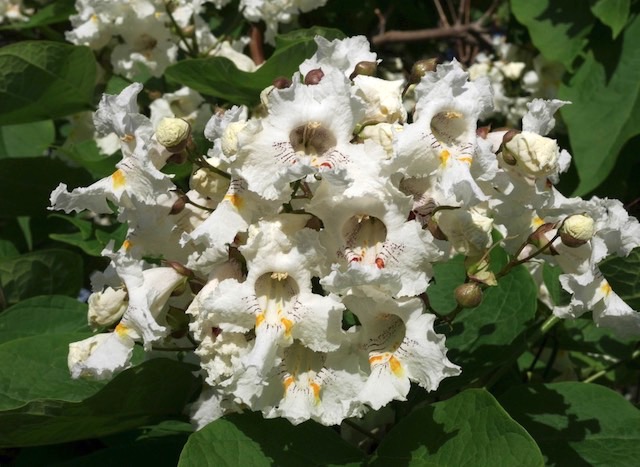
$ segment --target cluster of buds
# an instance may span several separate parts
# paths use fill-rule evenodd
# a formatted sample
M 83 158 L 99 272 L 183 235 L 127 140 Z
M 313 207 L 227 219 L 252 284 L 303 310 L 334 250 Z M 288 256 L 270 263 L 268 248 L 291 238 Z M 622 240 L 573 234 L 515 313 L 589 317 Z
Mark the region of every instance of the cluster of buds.
M 403 102 L 404 81 L 386 81 L 375 76 L 376 57 L 363 36 L 330 42 L 318 36 L 318 50 L 291 79 L 279 78 L 261 94 L 261 106 L 250 116 L 247 108 L 233 107 L 211 117 L 204 134 L 213 144 L 206 157 L 189 149 L 190 127 L 180 119 L 165 120 L 155 127 L 135 109 L 140 85 L 131 85 L 118 96 L 105 96 L 96 115 L 96 127 L 115 132 L 121 139 L 123 157 L 115 173 L 89 187 L 68 192 L 62 183 L 50 196 L 54 210 L 110 212 L 109 200 L 129 227 L 127 239 L 119 250 L 105 249 L 112 265 L 94 279 L 95 297 L 109 297 L 110 318 L 91 321 L 112 330 L 71 346 L 69 365 L 74 376 L 106 378 L 128 366 L 133 344 L 140 341 L 146 349 L 194 346 L 207 387 L 192 414 L 199 426 L 230 411 L 248 408 L 298 423 L 311 418 L 327 426 L 406 397 L 413 382 L 431 392 L 444 379 L 462 371 L 446 357 L 445 337 L 434 332 L 435 316 L 425 304 L 434 264 L 463 254 L 469 281 L 454 291 L 461 308 L 479 305 L 483 289 L 498 283 L 487 258 L 497 232 L 502 236 L 501 245 L 513 258 L 506 269 L 522 263 L 535 270 L 544 260 L 562 267 L 561 285 L 575 297 L 569 306 L 552 310 L 559 316 L 574 316 L 593 308 L 595 320 L 624 332 L 640 332 L 638 312 L 621 308 L 612 291 L 588 295 L 587 290 L 606 287 L 596 264 L 608 253 L 626 254 L 638 244 L 640 227 L 615 200 L 564 198 L 552 185 L 571 157 L 546 135 L 553 126 L 553 114 L 564 102 L 535 100 L 523 120 L 522 132 L 478 131 L 478 119 L 493 105 L 489 84 L 481 79 L 472 83 L 458 63 L 417 67 L 415 82 L 416 109 L 408 115 Z M 186 151 L 194 167 L 188 192 L 179 191 L 161 168 L 178 151 Z M 160 267 L 145 260 L 150 257 L 163 257 Z

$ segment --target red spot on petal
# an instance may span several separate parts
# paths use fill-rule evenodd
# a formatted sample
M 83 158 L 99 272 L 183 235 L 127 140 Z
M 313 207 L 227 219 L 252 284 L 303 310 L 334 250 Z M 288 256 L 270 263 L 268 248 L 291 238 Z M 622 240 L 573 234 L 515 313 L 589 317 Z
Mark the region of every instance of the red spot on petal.
M 334 168 L 333 167 L 331 163 L 327 162 L 322 162 L 324 163 L 320 164 L 320 167 L 324 167 L 330 169 Z
M 378 269 L 383 269 L 385 266 L 384 260 L 381 258 L 376 258 L 375 261 L 375 263 Z
M 350 258 L 350 262 L 360 262 L 361 260 L 361 258 L 359 257 L 355 257 L 351 259 Z

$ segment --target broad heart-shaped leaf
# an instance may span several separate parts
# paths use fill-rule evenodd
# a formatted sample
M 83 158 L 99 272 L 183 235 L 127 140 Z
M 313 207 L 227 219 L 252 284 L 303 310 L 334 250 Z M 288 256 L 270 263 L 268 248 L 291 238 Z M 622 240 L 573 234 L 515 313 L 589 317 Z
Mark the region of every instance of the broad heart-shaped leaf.
M 55 138 L 55 131 L 53 123 L 50 119 L 44 121 L 15 125 L 10 125 L 0 126 L 0 158 L 5 158 L 12 157 L 16 158 L 41 156 L 53 142 Z
M 16 43 L 0 48 L 0 101 L 3 105 L 0 109 L 0 125 L 22 123 L 60 117 L 76 112 L 92 109 L 96 69 L 96 63 L 90 48 L 57 42 L 41 41 L 26 41 Z
M 415 410 L 399 422 L 382 441 L 375 454 L 371 467 L 399 465 L 422 466 L 463 466 L 461 465 L 494 467 L 503 466 L 542 466 L 543 460 L 539 449 L 529 434 L 509 416 L 491 394 L 482 389 L 468 389 L 463 392 L 445 401 L 435 403 Z
M 73 298 L 59 295 L 45 295 L 31 298 L 23 301 L 7 309 L 0 314 L 0 344 L 7 342 L 14 339 L 48 333 L 63 333 L 86 332 L 90 331 L 87 322 L 87 305 Z
M 221 57 L 214 57 L 181 61 L 169 67 L 165 72 L 165 76 L 172 81 L 191 88 L 203 94 L 220 98 L 236 104 L 252 105 L 258 102 L 260 93 L 265 88 L 269 86 L 276 77 L 283 76 L 290 77 L 298 68 L 299 64 L 314 53 L 317 47 L 314 41 L 315 35 L 322 35 L 329 39 L 345 37 L 339 30 L 315 27 L 307 30 L 297 30 L 276 40 L 280 46 L 268 60 L 255 72 L 245 72 L 238 69 L 231 60 Z
M 68 215 L 53 214 L 48 217 L 54 217 L 62 219 L 72 224 L 80 230 L 78 232 L 65 234 L 49 234 L 50 238 L 55 240 L 79 247 L 86 253 L 92 256 L 100 257 L 102 252 L 107 245 L 112 241 L 114 242 L 113 249 L 118 249 L 124 241 L 128 230 L 127 224 L 117 224 L 106 229 L 99 227 L 91 221 Z
M 59 401 L 78 402 L 96 393 L 105 383 L 85 380 L 72 380 L 67 366 L 68 344 L 91 336 L 90 332 L 84 333 L 56 333 L 36 335 L 11 340 L 0 345 L 0 410 L 4 411 L 21 408 L 30 403 L 37 403 L 49 399 Z M 5 425 L 1 422 L 0 427 Z
M 93 395 L 79 402 L 63 402 L 59 400 L 36 400 L 21 408 L 0 413 L 0 446 L 32 446 L 65 442 L 103 436 L 158 422 L 167 419 L 183 419 L 184 408 L 201 386 L 201 382 L 193 375 L 194 367 L 172 360 L 160 358 L 142 363 L 119 374 L 105 386 L 92 388 Z
M 57 249 L 41 250 L 17 256 L 0 259 L 0 284 L 4 290 L 5 298 L 8 304 L 14 304 L 21 300 L 40 295 L 55 294 L 76 297 L 83 283 L 83 264 L 81 256 L 70 251 Z
M 483 299 L 478 307 L 464 310 L 457 315 L 451 327 L 444 325 L 436 331 L 445 333 L 449 359 L 462 367 L 462 375 L 445 379 L 441 386 L 444 391 L 450 390 L 494 370 L 497 366 L 515 358 L 514 352 L 525 345 L 525 333 L 535 316 L 537 305 L 537 292 L 531 276 L 523 266 L 519 266 L 500 279 L 497 286 L 487 288 L 483 293 Z M 454 262 L 450 268 L 463 268 L 462 264 Z M 446 277 L 460 276 L 450 271 Z
M 591 11 L 598 19 L 611 28 L 612 32 L 612 37 L 615 39 L 619 34 L 628 20 L 630 12 L 630 0 L 598 0 L 591 6 Z
M 503 406 L 531 435 L 535 439 L 543 454 L 548 465 L 567 466 L 594 465 L 611 466 L 636 466 L 640 457 L 640 412 L 619 394 L 605 387 L 592 384 L 573 382 L 565 382 L 512 387 L 499 398 Z
M 35 216 L 42 215 L 50 204 L 49 199 L 51 193 L 63 179 L 70 188 L 89 185 L 93 181 L 87 172 L 81 169 L 68 167 L 64 162 L 46 157 L 32 157 L 34 158 L 10 159 L 0 159 L 0 218 L 10 218 L 20 216 Z
M 637 124 L 640 118 L 640 75 L 640 15 L 635 15 L 615 42 L 605 37 L 596 37 L 592 42 L 594 48 L 587 53 L 583 62 L 568 83 L 560 86 L 559 97 L 573 103 L 562 108 L 561 113 L 568 129 L 574 160 L 581 181 L 575 191 L 576 195 L 583 195 L 594 189 L 604 180 L 614 167 L 618 154 L 627 141 L 640 133 L 640 128 Z
M 562 63 L 566 68 L 571 69 L 575 58 L 581 53 L 587 42 L 587 37 L 595 22 L 587 1 L 561 0 L 510 0 L 511 8 L 514 15 L 519 22 L 527 27 L 533 43 L 548 60 Z
M 341 465 L 361 465 L 364 459 L 363 453 L 340 438 L 338 434 L 330 428 L 322 426 L 312 421 L 308 421 L 295 427 L 284 419 L 263 419 L 259 413 L 233 414 L 208 425 L 201 430 L 191 435 L 180 457 L 179 467 L 234 466 L 268 466 L 275 465 L 283 467 Z
M 607 258 L 598 265 L 600 269 L 616 293 L 630 306 L 635 310 L 640 310 L 640 248 L 636 248 L 626 257 L 611 256 Z

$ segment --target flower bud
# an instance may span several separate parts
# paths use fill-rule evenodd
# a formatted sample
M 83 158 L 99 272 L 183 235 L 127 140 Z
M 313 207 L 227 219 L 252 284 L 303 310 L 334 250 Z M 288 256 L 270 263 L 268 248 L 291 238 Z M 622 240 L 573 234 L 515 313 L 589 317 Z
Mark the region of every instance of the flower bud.
M 291 80 L 284 76 L 279 76 L 272 81 L 272 84 L 275 88 L 280 89 L 284 89 L 290 87 L 292 83 Z
M 191 135 L 191 125 L 186 121 L 179 118 L 163 118 L 160 122 L 156 130 L 156 140 L 170 152 L 175 153 L 179 153 L 185 149 Z
M 349 77 L 350 80 L 353 80 L 356 76 L 360 75 L 371 76 L 375 76 L 377 71 L 377 63 L 369 61 L 361 61 L 356 64 L 354 70 Z
M 88 322 L 90 327 L 95 328 L 107 326 L 112 324 L 121 318 L 127 308 L 127 292 L 122 289 L 114 289 L 108 286 L 105 290 L 91 294 L 88 300 Z
M 520 133 L 520 130 L 511 129 L 506 132 L 503 136 L 503 138 L 501 147 L 501 151 L 502 157 L 504 161 L 507 165 L 514 166 L 517 164 L 517 160 L 515 156 L 511 152 L 505 148 L 506 144 L 512 141 L 514 137 Z
M 533 233 L 528 236 L 527 242 L 533 245 L 538 249 L 543 247 L 549 243 L 550 239 L 547 235 L 547 233 L 557 228 L 557 223 L 545 223 L 536 229 Z M 558 253 L 553 245 L 549 245 L 545 252 L 546 254 L 557 255 Z
M 464 308 L 475 308 L 481 303 L 483 294 L 481 288 L 478 283 L 472 282 L 462 284 L 455 289 L 454 294 L 457 304 Z
M 560 237 L 563 243 L 564 244 L 569 247 L 577 247 L 583 245 L 593 237 L 595 230 L 594 220 L 586 214 L 575 214 L 565 219 L 560 228 Z
M 522 132 L 514 135 L 508 139 L 507 136 L 511 132 L 507 132 L 503 140 L 502 150 L 503 158 L 507 164 L 512 157 L 516 164 L 509 164 L 516 166 L 518 171 L 524 175 L 537 178 L 548 176 L 557 170 L 559 156 L 560 152 L 556 141 L 550 138 L 544 137 L 532 132 Z
M 317 85 L 321 80 L 324 76 L 324 73 L 321 68 L 317 68 L 317 69 L 310 70 L 306 75 L 304 79 L 304 84 L 307 85 Z
M 169 215 L 174 215 L 178 214 L 183 211 L 186 206 L 186 205 L 188 198 L 183 194 L 178 197 L 178 198 L 174 203 L 169 213 Z
M 437 58 L 432 58 L 430 59 L 420 60 L 414 63 L 412 67 L 411 72 L 409 78 L 409 84 L 416 84 L 420 82 L 421 78 L 429 72 L 435 71 L 437 64 Z

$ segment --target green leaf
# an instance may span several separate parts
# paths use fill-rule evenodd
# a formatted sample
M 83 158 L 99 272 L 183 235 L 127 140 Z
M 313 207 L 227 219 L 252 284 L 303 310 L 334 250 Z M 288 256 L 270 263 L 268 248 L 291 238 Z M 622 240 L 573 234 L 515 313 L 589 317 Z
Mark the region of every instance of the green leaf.
M 49 250 L 42 250 L 13 257 L 0 259 L 0 284 L 3 288 L 7 303 L 12 304 L 30 297 L 41 295 L 68 295 L 72 297 L 76 297 L 83 283 L 83 266 L 82 257 L 75 253 L 65 250 L 53 249 Z
M 594 189 L 604 180 L 614 167 L 619 153 L 626 142 L 631 138 L 640 133 L 637 123 L 640 119 L 640 82 L 637 78 L 640 74 L 640 15 L 636 15 L 630 22 L 620 37 L 614 43 L 605 38 L 594 38 L 593 49 L 587 53 L 585 59 L 569 82 L 559 88 L 559 98 L 573 102 L 573 104 L 562 107 L 561 112 L 568 130 L 575 163 L 580 179 L 574 194 L 583 195 Z
M 543 281 L 549 292 L 554 305 L 559 306 L 569 305 L 571 297 L 569 293 L 562 289 L 559 277 L 562 273 L 562 269 L 558 266 L 553 266 L 547 263 L 544 263 L 542 273 Z
M 65 442 L 103 436 L 155 423 L 167 419 L 181 419 L 186 404 L 201 386 L 201 382 L 193 375 L 194 367 L 168 359 L 153 359 L 122 372 L 100 389 L 99 383 L 71 380 L 66 369 L 66 352 L 62 364 L 67 372 L 66 385 L 69 391 L 73 390 L 74 399 L 79 400 L 78 384 L 92 385 L 89 390 L 84 389 L 81 402 L 69 402 L 70 397 L 63 392 L 53 400 L 34 400 L 25 406 L 18 409 L 0 413 L 0 446 L 32 446 Z M 19 339 L 0 346 L 0 352 L 6 346 L 20 347 L 21 342 L 29 340 L 34 343 L 39 339 L 46 342 L 46 337 L 67 338 L 67 342 L 74 340 L 72 335 L 55 335 Z M 30 381 L 46 388 L 45 397 L 52 392 L 48 379 L 41 376 L 42 381 Z M 41 360 L 47 355 L 41 343 L 33 357 Z M 63 389 L 60 381 L 56 389 Z
M 101 257 L 102 252 L 109 242 L 113 241 L 115 249 L 119 248 L 124 241 L 128 230 L 127 224 L 116 224 L 107 228 L 100 227 L 90 221 L 77 217 L 66 215 L 52 214 L 50 217 L 60 218 L 74 225 L 79 231 L 74 233 L 64 234 L 50 234 L 50 238 L 55 240 L 79 247 L 86 253 L 92 256 Z
M 15 246 L 11 241 L 0 238 L 0 259 L 12 256 L 17 256 L 19 253 L 18 249 Z
M 85 169 L 96 179 L 103 178 L 110 175 L 116 170 L 115 166 L 122 158 L 119 152 L 111 156 L 107 156 L 101 153 L 97 145 L 95 140 L 88 140 L 77 142 L 70 144 L 66 144 L 57 151 L 61 157 L 66 158 Z
M 624 27 L 629 17 L 630 11 L 630 0 L 597 0 L 597 2 L 591 6 L 591 11 L 598 19 L 611 28 L 613 40 L 617 37 Z
M 440 314 L 447 314 L 456 308 L 457 304 L 454 294 L 454 289 L 465 281 L 466 275 L 464 264 L 464 255 L 458 255 L 450 260 L 442 263 L 436 263 L 434 266 L 434 283 L 430 284 L 427 290 L 427 293 L 431 307 Z
M 67 21 L 68 21 L 70 16 L 77 13 L 74 4 L 74 0 L 56 0 L 40 9 L 25 22 L 16 22 L 0 27 L 0 30 L 12 30 L 29 29 Z
M 463 383 L 492 371 L 498 366 L 514 358 L 514 352 L 524 346 L 526 331 L 535 316 L 537 307 L 537 290 L 529 273 L 523 266 L 519 266 L 500 279 L 497 286 L 487 288 L 483 293 L 483 300 L 478 307 L 464 310 L 455 318 L 451 330 L 444 329 L 449 359 L 463 368 L 462 374 L 454 378 L 448 378 L 443 383 L 444 388 L 458 387 Z
M 574 61 L 581 52 L 587 43 L 587 38 L 593 26 L 595 21 L 590 11 L 588 2 L 576 2 L 572 0 L 511 0 L 510 2 L 513 14 L 520 23 L 527 27 L 533 43 L 548 60 L 562 63 L 566 68 L 571 69 Z
M 317 47 L 313 39 L 318 33 L 330 39 L 344 37 L 341 32 L 333 29 L 316 28 L 305 30 L 299 30 L 292 33 L 278 37 L 278 42 L 280 46 L 268 60 L 255 72 L 246 72 L 239 70 L 231 60 L 221 57 L 184 60 L 169 67 L 165 72 L 165 76 L 172 81 L 191 88 L 203 94 L 220 98 L 235 103 L 249 105 L 255 104 L 259 99 L 260 92 L 271 84 L 274 79 L 279 76 L 291 76 L 298 68 L 299 64 L 314 53 Z
M 640 248 L 636 248 L 626 257 L 611 256 L 604 260 L 598 266 L 613 289 L 625 302 L 635 310 L 640 310 L 640 276 L 638 273 L 640 270 Z
M 24 159 L 0 159 L 0 218 L 7 218 L 21 216 L 34 216 L 41 215 L 49 205 L 49 197 L 51 193 L 58 185 L 62 179 L 71 187 L 90 185 L 92 180 L 88 173 L 81 169 L 71 168 L 61 161 L 43 157 L 35 157 Z
M 531 435 L 539 445 L 548 465 L 569 466 L 583 465 L 622 466 L 636 466 L 640 455 L 640 412 L 619 394 L 603 386 L 573 382 L 512 387 L 500 399 L 503 406 Z
M 218 420 L 208 425 L 201 430 L 191 435 L 180 457 L 179 467 L 198 467 L 227 465 L 232 466 L 266 466 L 277 465 L 283 467 L 341 465 L 360 465 L 364 459 L 363 453 L 340 438 L 338 434 L 330 428 L 321 426 L 311 420 L 295 427 L 284 419 L 263 419 L 261 415 L 256 413 L 246 413 L 241 415 L 235 414 Z
M 417 466 L 460 466 L 464 465 L 481 466 L 541 466 L 543 461 L 539 448 L 529 434 L 508 415 L 491 394 L 481 389 L 469 389 L 449 399 L 420 408 L 412 412 L 395 426 L 382 441 L 376 452 L 372 466 L 406 465 Z
M 48 295 L 30 298 L 10 307 L 0 314 L 0 344 L 14 339 L 42 334 L 52 334 L 82 332 L 90 332 L 87 323 L 87 305 L 69 297 L 57 295 Z
M 90 337 L 91 333 L 58 333 L 30 336 L 11 340 L 0 345 L 0 410 L 5 411 L 26 406 L 33 402 L 32 411 L 43 410 L 47 405 L 44 400 L 49 399 L 56 400 L 58 405 L 61 401 L 78 402 L 96 393 L 100 387 L 104 386 L 104 382 L 71 379 L 67 364 L 68 347 L 69 343 Z M 0 422 L 0 439 L 9 428 L 4 422 Z
M 5 158 L 12 157 L 17 158 L 41 156 L 49 147 L 54 142 L 55 134 L 54 123 L 50 120 L 43 121 L 16 125 L 10 125 L 0 126 L 0 158 Z
M 96 63 L 90 48 L 57 42 L 41 41 L 26 41 L 16 43 L 0 48 L 0 100 L 2 104 L 0 111 L 0 125 L 24 123 L 65 116 L 72 113 L 92 109 L 96 69 Z

